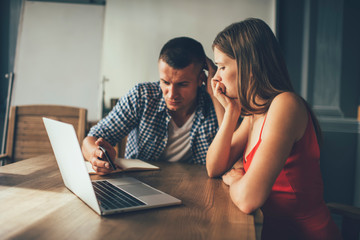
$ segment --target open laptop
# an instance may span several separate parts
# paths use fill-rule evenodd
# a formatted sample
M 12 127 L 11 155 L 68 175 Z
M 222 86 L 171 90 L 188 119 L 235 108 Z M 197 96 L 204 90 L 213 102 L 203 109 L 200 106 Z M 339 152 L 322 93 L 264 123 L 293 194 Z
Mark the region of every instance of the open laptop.
M 80 147 L 75 130 L 73 125 L 46 118 L 43 118 L 44 123 L 64 182 L 65 186 L 97 213 L 100 215 L 105 215 L 123 212 L 181 204 L 181 200 L 162 192 L 134 178 L 126 177 L 122 177 L 114 179 L 99 180 L 93 181 L 90 179 Z

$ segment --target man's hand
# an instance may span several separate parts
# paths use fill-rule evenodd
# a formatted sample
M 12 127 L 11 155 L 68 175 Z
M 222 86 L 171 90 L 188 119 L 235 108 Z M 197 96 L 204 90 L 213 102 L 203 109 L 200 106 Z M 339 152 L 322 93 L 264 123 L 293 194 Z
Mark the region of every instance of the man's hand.
M 100 175 L 104 175 L 108 174 L 112 172 L 112 169 L 110 165 L 105 159 L 104 153 L 99 148 L 99 146 L 103 147 L 107 151 L 109 156 L 113 160 L 115 159 L 116 153 L 115 149 L 105 139 L 101 138 L 87 137 L 84 141 L 82 150 L 85 157 L 92 165 L 92 167 L 96 172 L 96 173 Z M 116 167 L 120 168 L 119 166 Z

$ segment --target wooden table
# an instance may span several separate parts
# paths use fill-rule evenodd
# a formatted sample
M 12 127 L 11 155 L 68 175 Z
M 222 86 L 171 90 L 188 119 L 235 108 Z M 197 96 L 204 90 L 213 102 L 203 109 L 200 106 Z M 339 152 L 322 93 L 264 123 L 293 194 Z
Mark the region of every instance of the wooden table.
M 228 188 L 220 179 L 211 179 L 207 177 L 205 166 L 176 163 L 153 163 L 159 166 L 162 170 L 111 174 L 107 178 L 114 178 L 122 174 L 135 177 L 144 182 L 176 197 L 183 201 L 183 205 L 125 213 L 103 217 L 98 215 L 65 187 L 53 155 L 44 155 L 4 166 L 0 168 L 0 239 L 131 239 L 259 239 L 261 228 L 262 216 L 260 211 L 252 215 L 247 215 L 238 210 L 229 197 Z M 92 178 L 106 178 L 100 176 L 92 176 Z

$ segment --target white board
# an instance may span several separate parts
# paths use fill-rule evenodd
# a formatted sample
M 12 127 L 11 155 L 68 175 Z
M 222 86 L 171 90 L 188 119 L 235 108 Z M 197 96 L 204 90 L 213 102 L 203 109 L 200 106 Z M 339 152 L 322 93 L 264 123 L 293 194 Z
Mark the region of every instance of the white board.
M 101 115 L 101 63 L 104 19 L 104 6 L 100 5 L 36 2 L 25 1 L 19 27 L 19 32 L 16 51 L 14 71 L 14 84 L 11 105 L 40 104 L 54 104 L 81 107 L 88 109 L 88 120 L 98 120 Z

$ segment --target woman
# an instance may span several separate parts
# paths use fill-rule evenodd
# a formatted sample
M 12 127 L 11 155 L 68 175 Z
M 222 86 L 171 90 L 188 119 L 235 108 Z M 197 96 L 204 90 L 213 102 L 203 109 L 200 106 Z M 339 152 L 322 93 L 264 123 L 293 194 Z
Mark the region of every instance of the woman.
M 323 186 L 319 164 L 320 152 L 318 142 L 320 138 L 320 129 L 316 119 L 311 110 L 303 99 L 295 94 L 291 85 L 285 63 L 278 43 L 270 28 L 260 19 L 247 19 L 241 22 L 232 24 L 219 33 L 213 42 L 214 60 L 218 68 L 211 82 L 214 96 L 220 104 L 217 110 L 220 127 L 216 136 L 208 150 L 206 164 L 208 175 L 212 177 L 222 176 L 224 183 L 229 185 L 230 194 L 233 201 L 240 210 L 248 214 L 259 208 L 263 210 L 264 218 L 262 239 L 341 239 L 340 233 L 332 219 L 323 199 Z M 232 168 L 235 162 L 242 158 L 243 168 Z M 243 118 L 239 126 L 240 115 Z

